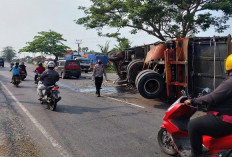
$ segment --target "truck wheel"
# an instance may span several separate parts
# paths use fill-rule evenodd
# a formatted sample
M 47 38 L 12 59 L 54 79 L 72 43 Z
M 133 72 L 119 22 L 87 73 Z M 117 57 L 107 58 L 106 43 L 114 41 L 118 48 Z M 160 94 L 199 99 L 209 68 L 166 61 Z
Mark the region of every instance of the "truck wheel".
M 137 76 L 135 80 L 135 85 L 137 89 L 138 87 L 138 81 L 143 74 L 149 72 L 153 72 L 153 70 L 147 69 L 142 71 L 137 75 Z
M 173 156 L 177 154 L 177 152 L 174 147 L 174 146 L 170 137 L 170 135 L 165 128 L 161 128 L 158 133 L 157 138 L 159 145 L 161 148 L 166 154 L 171 155 Z
M 153 71 L 152 72 L 148 72 L 144 73 L 143 77 L 140 77 L 139 81 L 138 79 L 138 89 L 140 94 L 145 98 L 149 99 L 153 99 L 157 97 L 162 93 L 164 86 L 164 80 L 162 76 L 158 73 Z
M 120 58 L 118 54 L 122 52 L 110 52 L 108 55 L 108 59 L 111 61 L 116 61 L 121 59 L 121 56 Z
M 144 62 L 141 60 L 135 60 L 131 62 L 130 62 L 127 68 L 127 79 L 129 83 L 134 84 L 135 84 L 135 80 L 137 76 L 140 72 L 141 71 L 142 71 L 143 66 Z
M 61 73 L 61 77 L 62 79 L 66 79 L 66 77 L 64 73 Z

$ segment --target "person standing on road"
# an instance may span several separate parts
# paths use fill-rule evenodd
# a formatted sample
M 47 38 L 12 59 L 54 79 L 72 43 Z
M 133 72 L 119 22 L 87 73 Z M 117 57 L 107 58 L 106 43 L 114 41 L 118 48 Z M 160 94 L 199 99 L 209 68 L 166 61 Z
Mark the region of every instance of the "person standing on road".
M 107 80 L 106 72 L 104 66 L 101 61 L 102 60 L 98 59 L 98 64 L 96 64 L 93 70 L 92 80 L 95 81 L 96 93 L 99 98 L 100 96 L 100 91 L 103 80 L 103 74 L 105 77 L 106 82 Z

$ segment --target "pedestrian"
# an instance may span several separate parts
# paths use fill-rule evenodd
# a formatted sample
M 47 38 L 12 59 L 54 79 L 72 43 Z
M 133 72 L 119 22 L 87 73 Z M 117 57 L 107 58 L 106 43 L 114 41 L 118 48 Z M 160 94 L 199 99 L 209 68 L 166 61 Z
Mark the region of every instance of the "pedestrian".
M 98 64 L 96 64 L 93 70 L 92 80 L 95 81 L 96 93 L 97 96 L 100 97 L 100 91 L 103 80 L 103 73 L 105 77 L 106 82 L 107 80 L 106 72 L 104 66 L 101 61 L 102 60 L 98 59 Z

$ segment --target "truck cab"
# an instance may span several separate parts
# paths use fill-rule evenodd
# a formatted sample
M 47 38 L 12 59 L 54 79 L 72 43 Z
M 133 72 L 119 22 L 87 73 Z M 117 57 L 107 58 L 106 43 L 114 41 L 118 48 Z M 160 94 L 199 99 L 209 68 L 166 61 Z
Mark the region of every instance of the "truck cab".
M 85 71 L 83 72 L 87 73 L 91 71 L 90 66 L 90 62 L 88 58 L 80 57 L 76 57 L 75 60 L 78 60 L 80 62 L 81 70 L 81 71 Z

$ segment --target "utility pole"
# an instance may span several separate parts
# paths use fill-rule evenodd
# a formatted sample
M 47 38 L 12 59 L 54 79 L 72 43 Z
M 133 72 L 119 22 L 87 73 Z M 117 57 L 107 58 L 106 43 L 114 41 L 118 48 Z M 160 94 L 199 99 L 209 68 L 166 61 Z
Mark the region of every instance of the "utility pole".
M 76 42 L 74 43 L 78 44 L 78 54 L 80 54 L 80 44 L 82 44 L 82 40 L 76 40 Z

